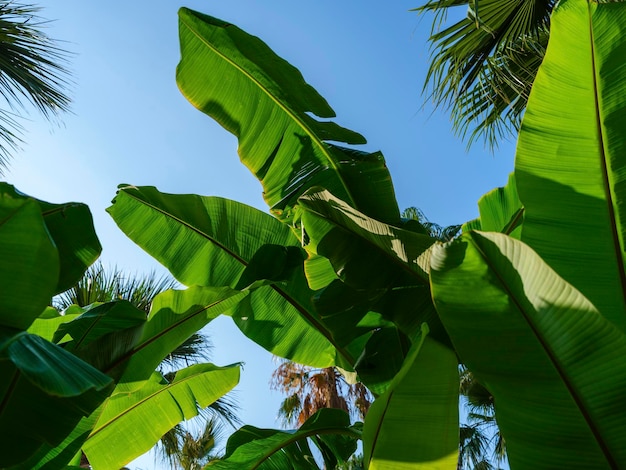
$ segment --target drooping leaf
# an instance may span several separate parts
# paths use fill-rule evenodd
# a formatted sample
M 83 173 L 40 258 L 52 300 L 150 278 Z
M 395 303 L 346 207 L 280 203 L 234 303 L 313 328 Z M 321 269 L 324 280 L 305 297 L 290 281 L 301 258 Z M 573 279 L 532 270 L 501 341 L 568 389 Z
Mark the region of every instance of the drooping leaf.
M 102 248 L 96 235 L 90 210 L 85 204 L 72 202 L 60 204 L 54 204 L 32 198 L 17 191 L 13 186 L 6 183 L 0 183 L 0 193 L 3 200 L 13 199 L 16 203 L 20 201 L 33 200 L 38 203 L 46 228 L 58 251 L 60 264 L 59 279 L 54 294 L 58 293 L 68 289 L 80 279 L 84 272 L 99 256 Z
M 455 352 L 427 337 L 428 328 L 423 324 L 421 337 L 415 341 L 402 366 L 385 393 L 375 400 L 367 414 L 363 431 L 364 460 L 368 469 L 375 470 L 456 468 L 458 456 L 458 366 Z
M 310 438 L 315 445 L 319 445 L 321 453 L 328 468 L 334 468 L 336 463 L 346 461 L 356 449 L 356 442 L 361 436 L 360 423 L 351 426 L 349 416 L 346 412 L 337 409 L 323 408 L 306 421 L 297 431 L 284 431 L 261 429 L 246 425 L 230 437 L 228 443 L 224 460 L 214 462 L 211 466 L 218 470 L 236 469 L 241 470 L 264 469 L 304 470 L 309 469 L 317 470 L 320 468 L 313 458 L 307 439 Z
M 62 442 L 83 417 L 93 412 L 110 393 L 113 380 L 61 348 L 37 336 L 21 332 L 11 334 L 9 330 L 3 329 L 0 344 L 0 376 L 5 378 L 0 383 L 0 437 L 3 443 L 3 450 L 0 454 L 0 468 L 17 464 L 26 459 L 44 445 L 54 446 Z
M 432 257 L 431 278 L 436 306 L 462 361 L 491 393 L 497 405 L 498 424 L 506 441 L 510 468 L 623 468 L 626 464 L 626 429 L 623 418 L 623 404 L 626 397 L 626 336 L 600 313 L 583 295 L 557 275 L 533 250 L 521 242 L 497 233 L 469 232 L 450 244 L 435 248 Z
M 515 179 L 515 175 L 511 172 L 507 184 L 503 187 L 497 188 L 482 196 L 478 201 L 478 205 L 480 217 L 476 221 L 471 221 L 463 225 L 463 231 L 476 230 L 505 233 L 514 238 L 519 239 L 521 234 L 524 209 L 517 193 L 517 189 Z
M 560 3 L 553 14 L 550 41 L 547 54 L 533 87 L 518 143 L 515 170 L 519 196 L 525 208 L 525 216 L 522 240 L 533 248 L 561 276 L 579 290 L 608 318 L 626 332 L 626 314 L 625 221 L 626 143 L 622 137 L 626 123 L 626 71 L 622 65 L 626 47 L 626 39 L 622 33 L 626 28 L 626 9 L 624 3 L 599 3 L 582 0 L 568 0 Z
M 328 104 L 304 79 L 298 70 L 279 57 L 261 40 L 226 22 L 183 8 L 179 13 L 181 60 L 177 69 L 177 82 L 180 90 L 195 107 L 212 117 L 239 138 L 239 154 L 242 161 L 263 184 L 265 198 L 273 213 L 285 221 L 290 221 L 299 196 L 312 186 L 320 185 L 370 216 L 390 223 L 399 222 L 399 213 L 390 176 L 381 153 L 368 153 L 338 146 L 328 141 L 353 144 L 366 143 L 361 135 L 330 122 L 317 119 L 334 117 L 334 112 Z
M 109 211 L 118 225 L 129 237 L 160 262 L 181 282 L 187 285 L 216 286 L 236 286 L 245 270 L 259 249 L 265 245 L 283 246 L 288 251 L 301 245 L 290 229 L 272 216 L 240 203 L 219 198 L 188 195 L 171 195 L 158 192 L 155 188 L 147 187 L 136 188 L 127 186 L 120 189 Z M 317 367 L 328 367 L 339 362 L 348 369 L 354 363 L 354 357 L 331 344 L 332 336 L 319 321 L 311 303 L 312 292 L 309 288 L 301 268 L 290 271 L 292 275 L 288 282 L 260 286 L 252 291 L 246 301 L 237 305 L 230 313 L 239 328 L 250 338 L 274 354 Z
M 91 465 L 97 468 L 119 468 L 148 450 L 170 429 L 181 421 L 197 415 L 199 408 L 204 408 L 231 390 L 239 382 L 239 366 L 218 367 L 211 364 L 197 364 L 177 372 L 173 381 L 169 384 L 159 373 L 154 373 L 150 380 L 140 389 L 133 393 L 115 395 L 108 399 L 100 416 L 83 447 Z
M 16 196 L 14 191 L 0 190 L 0 262 L 0 277 L 3 293 L 0 297 L 0 325 L 26 330 L 30 325 L 45 309 L 54 293 L 59 274 L 59 255 L 49 235 L 43 219 L 39 205 L 34 199 Z
M 141 338 L 146 320 L 146 313 L 126 301 L 116 301 L 88 307 L 84 309 L 81 315 L 69 322 L 62 323 L 54 334 L 53 343 L 66 339 L 63 344 L 64 349 L 100 370 L 104 371 L 116 380 L 120 377 L 127 362 L 120 360 L 126 357 L 135 347 Z

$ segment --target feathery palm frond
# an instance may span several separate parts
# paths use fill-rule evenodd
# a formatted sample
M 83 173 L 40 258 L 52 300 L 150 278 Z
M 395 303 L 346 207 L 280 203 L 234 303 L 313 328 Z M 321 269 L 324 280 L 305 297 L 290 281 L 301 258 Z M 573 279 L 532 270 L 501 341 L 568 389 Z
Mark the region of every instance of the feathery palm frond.
M 505 137 L 517 131 L 525 108 L 530 88 L 545 52 L 550 27 L 550 15 L 555 4 L 553 0 L 430 0 L 415 11 L 434 13 L 433 30 L 430 38 L 432 55 L 425 86 L 433 103 L 451 111 L 455 131 L 465 137 L 470 128 L 470 145 L 481 134 L 492 148 L 496 146 L 498 137 Z M 449 26 L 444 26 L 448 15 L 456 6 L 467 9 L 467 16 Z
M 40 9 L 35 6 L 3 0 L 0 4 L 0 94 L 4 99 L 8 108 L 0 109 L 0 170 L 5 167 L 11 150 L 15 150 L 21 141 L 20 135 L 23 129 L 17 120 L 16 109 L 25 110 L 26 104 L 30 104 L 40 112 L 45 118 L 50 119 L 69 109 L 70 99 L 66 93 L 71 83 L 66 65 L 69 54 L 59 47 L 57 42 L 46 35 L 42 30 L 47 23 L 37 15 Z

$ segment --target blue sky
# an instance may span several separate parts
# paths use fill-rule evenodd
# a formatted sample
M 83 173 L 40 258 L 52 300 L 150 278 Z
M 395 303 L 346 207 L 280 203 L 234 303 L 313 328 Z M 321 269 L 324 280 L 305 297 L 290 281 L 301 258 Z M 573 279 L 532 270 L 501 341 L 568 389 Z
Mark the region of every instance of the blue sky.
M 492 155 L 479 142 L 467 153 L 466 144 L 452 134 L 449 116 L 425 104 L 421 91 L 429 59 L 427 39 L 430 28 L 429 20 L 409 11 L 420 3 L 353 0 L 304 2 L 272 0 L 187 1 L 80 2 L 73 0 L 41 1 L 43 17 L 55 20 L 46 27 L 49 35 L 65 41 L 65 47 L 74 53 L 70 67 L 74 78 L 72 114 L 64 116 L 62 125 L 49 124 L 33 113 L 24 124 L 27 130 L 22 151 L 17 151 L 5 178 L 22 191 L 49 202 L 80 201 L 89 204 L 103 248 L 102 263 L 118 266 L 132 273 L 163 269 L 124 236 L 104 211 L 114 196 L 117 184 L 153 185 L 165 192 L 215 195 L 234 199 L 265 210 L 260 185 L 238 161 L 236 139 L 185 101 L 175 84 L 175 69 L 178 59 L 177 9 L 183 5 L 234 23 L 260 38 L 301 71 L 337 112 L 336 122 L 367 136 L 367 150 L 382 150 L 392 175 L 400 207 L 417 206 L 433 221 L 443 225 L 464 222 L 477 216 L 476 200 L 484 193 L 504 183 L 513 167 L 514 143 L 506 142 Z M 280 395 L 267 391 L 273 365 L 271 356 L 243 337 L 227 318 L 212 323 L 208 330 L 214 344 L 213 359 L 218 365 L 241 361 L 246 362 L 237 394 L 244 422 L 263 427 L 274 427 Z M 151 457 L 131 464 L 131 468 L 156 468 Z

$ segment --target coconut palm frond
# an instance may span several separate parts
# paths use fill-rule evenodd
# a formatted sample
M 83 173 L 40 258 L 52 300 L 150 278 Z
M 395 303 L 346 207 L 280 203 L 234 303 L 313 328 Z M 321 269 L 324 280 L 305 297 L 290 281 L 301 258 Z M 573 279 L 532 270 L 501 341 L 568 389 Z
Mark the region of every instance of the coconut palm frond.
M 47 22 L 38 16 L 40 9 L 36 6 L 3 0 L 0 4 L 0 94 L 4 99 L 8 108 L 0 111 L 0 170 L 5 167 L 11 151 L 15 150 L 21 142 L 22 127 L 17 120 L 17 115 L 12 112 L 17 108 L 24 111 L 29 103 L 47 119 L 55 117 L 69 109 L 70 99 L 67 93 L 72 84 L 67 67 L 69 53 L 58 46 L 58 42 L 52 39 L 44 32 Z
M 431 48 L 431 61 L 424 88 L 428 98 L 437 106 L 451 111 L 455 130 L 464 137 L 471 128 L 469 145 L 479 136 L 483 136 L 487 144 L 494 149 L 499 138 L 517 130 L 527 99 L 527 94 L 544 54 L 554 0 L 431 0 L 415 10 L 423 14 L 427 12 L 434 13 L 433 24 L 433 33 L 430 38 Z M 452 24 L 446 26 L 448 13 L 457 7 L 467 10 L 467 16 Z

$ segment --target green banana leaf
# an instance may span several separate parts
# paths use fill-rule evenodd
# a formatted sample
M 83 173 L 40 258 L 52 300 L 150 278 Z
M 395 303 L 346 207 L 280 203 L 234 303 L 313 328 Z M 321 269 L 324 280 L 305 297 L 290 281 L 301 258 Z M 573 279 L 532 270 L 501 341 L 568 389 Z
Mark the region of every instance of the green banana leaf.
M 153 301 L 149 317 L 144 327 L 142 335 L 137 344 L 108 368 L 107 373 L 127 363 L 125 369 L 114 394 L 135 391 L 146 380 L 170 352 L 184 342 L 187 338 L 246 297 L 248 293 L 233 290 L 227 287 L 215 288 L 195 286 L 184 290 L 169 290 L 157 295 Z
M 428 329 L 424 323 L 420 338 L 414 342 L 400 371 L 393 380 L 387 391 L 375 400 L 367 414 L 363 431 L 364 463 L 369 470 L 384 469 L 455 469 L 457 464 L 459 439 L 458 432 L 458 401 L 459 379 L 457 358 L 453 351 L 427 337 Z
M 54 204 L 32 198 L 16 190 L 14 186 L 6 183 L 0 183 L 0 198 L 4 201 L 13 200 L 15 204 L 19 201 L 34 200 L 39 204 L 42 216 L 47 229 L 58 251 L 60 264 L 59 279 L 54 292 L 56 294 L 67 290 L 79 280 L 85 271 L 100 255 L 102 248 L 96 235 L 90 210 L 85 204 L 72 202 L 60 204 Z
M 474 230 L 505 233 L 514 238 L 520 239 L 524 214 L 524 209 L 518 196 L 516 182 L 514 173 L 510 173 L 507 185 L 495 189 L 482 196 L 478 202 L 479 214 L 479 218 L 464 224 L 462 228 L 463 232 Z
M 54 307 L 47 307 L 44 311 L 29 327 L 27 331 L 32 334 L 35 334 L 51 342 L 54 336 L 54 335 L 61 324 L 66 323 L 76 318 L 84 312 L 82 308 L 76 305 L 67 308 L 61 315 Z
M 58 252 L 49 235 L 42 216 L 40 206 L 34 199 L 18 197 L 7 191 L 0 191 L 0 266 L 0 280 L 2 284 L 3 293 L 0 297 L 0 325 L 25 330 L 46 308 L 55 290 L 58 281 L 60 265 Z
M 168 383 L 160 374 L 155 372 L 147 383 L 135 393 L 114 395 L 106 403 L 103 411 L 82 448 L 94 468 L 110 469 L 119 468 L 150 449 L 167 431 L 184 419 L 188 419 L 197 415 L 199 407 L 204 408 L 231 390 L 239 382 L 239 366 L 218 367 L 211 364 L 197 364 L 178 371 L 172 382 Z
M 79 463 L 81 454 L 80 449 L 95 425 L 98 415 L 98 410 L 86 417 L 82 418 L 67 437 L 60 443 L 54 446 L 43 444 L 38 451 L 33 454 L 25 461 L 15 466 L 9 468 L 9 470 L 57 470 L 61 469 L 66 470 L 73 468 L 68 463 L 75 464 Z M 78 456 L 78 462 L 75 461 Z
M 427 273 L 429 249 L 436 240 L 429 236 L 388 225 L 370 218 L 354 209 L 323 188 L 313 188 L 300 198 L 305 246 L 306 251 L 328 258 L 339 278 L 350 287 L 362 291 L 362 300 L 371 299 L 367 309 L 381 313 L 385 319 L 396 323 L 409 337 L 418 333 L 421 323 L 428 322 L 434 337 L 443 342 L 447 342 L 447 336 L 442 328 L 432 304 Z M 339 292 L 334 297 L 335 305 L 341 306 L 343 293 Z M 329 300 L 328 305 L 334 304 Z
M 158 192 L 155 188 L 126 186 L 120 189 L 108 211 L 122 230 L 136 243 L 166 267 L 182 284 L 210 286 L 236 286 L 256 253 L 266 244 L 297 248 L 301 244 L 288 227 L 269 215 L 243 204 L 221 198 L 190 195 L 171 195 Z M 331 333 L 320 323 L 311 303 L 312 293 L 300 268 L 293 271 L 289 282 L 261 286 L 251 291 L 249 297 L 229 312 L 242 332 L 273 354 L 316 367 L 327 367 L 338 363 L 349 369 L 355 361 L 352 355 L 340 347 L 333 346 Z
M 319 470 L 319 466 L 315 461 L 307 440 L 311 440 L 321 453 L 326 468 L 335 468 L 337 463 L 345 462 L 357 449 L 357 441 L 361 436 L 361 422 L 351 426 L 348 414 L 341 410 L 326 408 L 320 410 L 307 420 L 297 431 L 282 431 L 256 428 L 252 426 L 245 426 L 231 436 L 227 445 L 225 459 L 212 463 L 211 468 L 218 470 L 236 470 L 270 469 L 293 470 Z
M 98 304 L 81 309 L 83 313 L 71 321 L 61 324 L 54 334 L 52 341 L 58 343 L 63 340 L 63 348 L 99 370 L 104 371 L 117 382 L 121 376 L 128 362 L 122 359 L 132 352 L 142 336 L 146 320 L 145 312 L 136 308 L 129 302 L 122 300 Z
M 498 424 L 505 439 L 511 468 L 551 469 L 556 468 L 579 469 L 626 468 L 626 429 L 623 409 L 626 398 L 626 336 L 611 322 L 605 319 L 583 295 L 560 277 L 527 245 L 502 234 L 470 232 L 450 244 L 437 247 L 432 254 L 431 279 L 436 307 L 461 359 L 493 396 L 497 407 Z
M 61 348 L 35 335 L 1 329 L 0 336 L 0 380 L 0 438 L 4 444 L 0 456 L 0 469 L 23 462 L 44 445 L 54 446 L 62 442 L 84 416 L 90 415 L 111 392 L 112 379 Z
M 531 92 L 518 143 L 515 170 L 519 196 L 525 208 L 525 216 L 522 240 L 533 248 L 562 277 L 577 288 L 608 318 L 626 332 L 626 276 L 624 262 L 626 167 L 626 142 L 623 137 L 626 126 L 626 70 L 623 65 L 626 42 L 626 6 L 623 2 L 600 3 L 583 0 L 565 0 L 558 5 L 553 14 L 548 50 Z
M 239 154 L 242 161 L 262 183 L 265 199 L 274 214 L 284 221 L 293 222 L 293 211 L 299 196 L 312 186 L 323 186 L 340 198 L 374 218 L 391 223 L 399 223 L 399 213 L 389 172 L 380 153 L 367 153 L 338 146 L 327 141 L 361 144 L 366 142 L 362 136 L 328 121 L 321 121 L 313 117 L 330 118 L 336 115 L 325 100 L 306 82 L 298 70 L 279 57 L 262 41 L 231 24 L 182 7 L 179 13 L 181 60 L 177 68 L 177 82 L 180 90 L 194 106 L 214 119 L 239 138 Z

